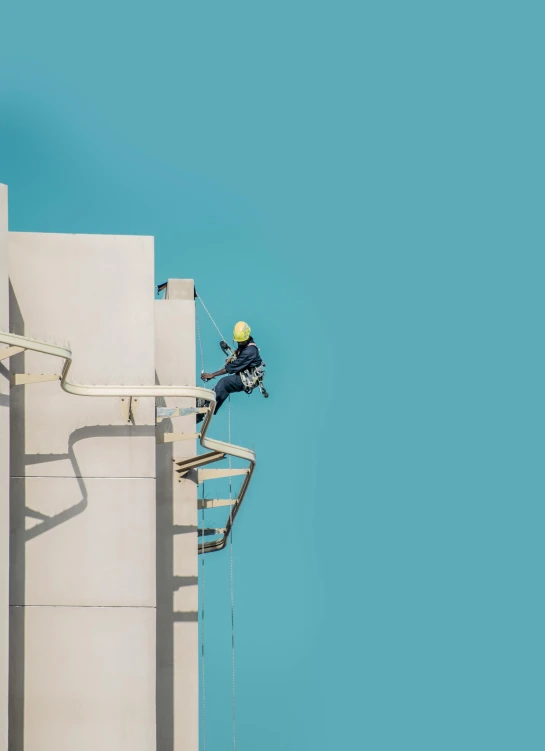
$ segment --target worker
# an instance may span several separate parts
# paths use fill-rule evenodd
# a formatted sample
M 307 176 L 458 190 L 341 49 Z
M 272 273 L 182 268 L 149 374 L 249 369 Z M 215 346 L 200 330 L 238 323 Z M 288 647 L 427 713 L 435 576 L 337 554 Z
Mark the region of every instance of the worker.
M 224 376 L 214 387 L 216 398 L 215 413 L 217 413 L 221 406 L 231 393 L 245 391 L 246 387 L 243 381 L 246 372 L 251 369 L 262 365 L 262 361 L 259 350 L 253 339 L 250 326 L 245 321 L 240 321 L 234 326 L 233 337 L 238 346 L 232 357 L 228 358 L 224 368 L 214 373 L 202 373 L 201 379 L 206 382 L 219 376 Z M 202 422 L 204 415 L 197 415 L 197 423 Z

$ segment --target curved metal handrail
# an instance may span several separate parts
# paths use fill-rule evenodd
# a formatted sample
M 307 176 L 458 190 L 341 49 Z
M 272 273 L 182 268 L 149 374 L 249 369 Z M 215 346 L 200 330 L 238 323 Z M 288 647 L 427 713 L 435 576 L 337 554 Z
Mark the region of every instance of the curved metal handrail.
M 182 397 L 202 399 L 209 404 L 203 421 L 200 439 L 201 447 L 249 461 L 249 467 L 236 500 L 231 510 L 227 524 L 220 539 L 201 544 L 199 542 L 199 551 L 204 553 L 218 551 L 225 548 L 233 523 L 243 501 L 254 470 L 256 461 L 255 452 L 249 449 L 207 437 L 207 432 L 214 413 L 217 396 L 213 390 L 195 386 L 139 385 L 130 386 L 116 385 L 85 385 L 73 383 L 67 380 L 72 361 L 72 352 L 67 348 L 23 336 L 0 331 L 0 343 L 58 357 L 64 360 L 60 381 L 61 388 L 67 393 L 78 396 L 113 397 Z

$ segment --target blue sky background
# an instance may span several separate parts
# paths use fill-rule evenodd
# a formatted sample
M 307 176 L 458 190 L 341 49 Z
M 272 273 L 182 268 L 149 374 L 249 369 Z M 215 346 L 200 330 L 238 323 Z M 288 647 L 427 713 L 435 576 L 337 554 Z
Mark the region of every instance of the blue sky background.
M 225 333 L 240 318 L 250 321 L 269 367 L 270 399 L 240 397 L 234 402 L 233 441 L 257 448 L 260 467 L 235 531 L 238 751 L 365 749 L 372 751 L 538 750 L 544 748 L 543 467 L 543 203 L 544 197 L 543 4 L 536 1 L 291 2 L 67 2 L 5 3 L 0 34 L 0 181 L 9 183 L 11 230 L 148 234 L 156 237 L 157 283 L 176 276 L 191 277 Z M 227 555 L 207 556 L 207 748 L 231 749 L 229 578 Z M 207 368 L 219 367 L 222 357 L 211 326 L 204 337 Z M 218 438 L 226 431 L 225 414 L 216 422 Z

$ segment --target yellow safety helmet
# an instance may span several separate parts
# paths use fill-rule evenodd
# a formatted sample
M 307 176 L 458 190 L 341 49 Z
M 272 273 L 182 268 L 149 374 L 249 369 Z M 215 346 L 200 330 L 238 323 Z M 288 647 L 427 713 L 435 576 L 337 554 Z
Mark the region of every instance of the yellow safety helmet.
M 246 341 L 250 338 L 251 330 L 250 326 L 244 321 L 239 321 L 235 326 L 233 332 L 233 337 L 234 341 L 241 343 Z

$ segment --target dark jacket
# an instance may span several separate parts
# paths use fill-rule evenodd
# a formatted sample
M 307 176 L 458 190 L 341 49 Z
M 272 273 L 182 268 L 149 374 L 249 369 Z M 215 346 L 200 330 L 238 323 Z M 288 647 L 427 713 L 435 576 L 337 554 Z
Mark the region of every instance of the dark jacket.
M 262 364 L 262 360 L 260 356 L 259 349 L 251 337 L 249 344 L 246 347 L 237 349 L 237 356 L 235 361 L 226 363 L 225 368 L 228 374 L 240 373 L 242 371 Z

